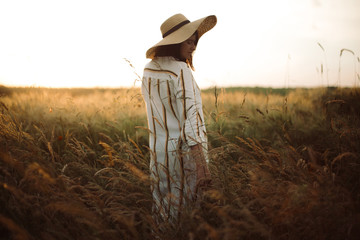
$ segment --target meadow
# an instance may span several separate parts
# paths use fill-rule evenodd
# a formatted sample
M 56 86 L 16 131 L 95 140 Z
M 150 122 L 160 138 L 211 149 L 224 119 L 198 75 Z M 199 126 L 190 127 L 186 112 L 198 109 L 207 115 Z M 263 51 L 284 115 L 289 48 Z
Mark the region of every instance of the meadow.
M 213 188 L 206 192 L 198 207 L 189 212 L 185 212 L 176 227 L 165 224 L 161 226 L 156 225 L 151 215 L 152 197 L 150 192 L 148 164 L 149 160 L 147 123 L 144 104 L 139 88 L 119 89 L 69 89 L 9 88 L 1 87 L 0 96 L 0 239 L 174 239 L 290 239 L 357 239 L 360 234 L 360 90 L 353 88 L 275 89 L 246 88 L 226 89 L 215 88 L 203 90 L 202 95 L 209 142 L 210 169 L 214 184 Z

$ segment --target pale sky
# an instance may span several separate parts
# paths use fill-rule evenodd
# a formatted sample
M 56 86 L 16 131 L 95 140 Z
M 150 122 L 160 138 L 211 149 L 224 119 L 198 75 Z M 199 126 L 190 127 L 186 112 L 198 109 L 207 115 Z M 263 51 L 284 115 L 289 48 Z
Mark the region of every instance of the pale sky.
M 277 87 L 295 87 L 300 86 L 311 87 L 330 84 L 335 85 L 340 78 L 340 86 L 360 86 L 360 81 L 356 79 L 356 74 L 360 73 L 360 0 L 354 0 L 217 0 L 147 1 L 135 0 L 124 1 L 94 0 L 23 0 L 0 0 L 0 85 L 13 86 L 80 87 L 133 87 L 136 76 L 123 58 L 129 59 L 135 67 L 137 73 L 141 76 L 144 65 L 149 61 L 145 57 L 146 50 L 161 40 L 160 26 L 164 20 L 176 13 L 182 13 L 191 21 L 213 14 L 218 17 L 218 24 L 200 39 L 194 58 L 195 71 L 194 76 L 200 87 L 252 86 Z M 340 51 L 345 48 L 354 52 L 344 51 L 340 58 Z M 321 76 L 321 63 L 325 72 Z M 324 47 L 324 52 L 318 44 Z M 140 86 L 138 81 L 134 86 Z

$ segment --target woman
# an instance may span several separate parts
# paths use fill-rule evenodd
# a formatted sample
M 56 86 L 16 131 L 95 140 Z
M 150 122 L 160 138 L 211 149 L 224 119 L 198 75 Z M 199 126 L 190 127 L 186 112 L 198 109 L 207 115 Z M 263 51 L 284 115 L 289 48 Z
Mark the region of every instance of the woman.
M 149 146 L 151 150 L 150 168 L 152 183 L 152 191 L 155 204 L 154 211 L 158 221 L 174 222 L 179 216 L 183 207 L 195 201 L 200 192 L 210 182 L 210 175 L 207 165 L 207 140 L 200 91 L 192 75 L 191 69 L 194 69 L 192 59 L 198 41 L 201 36 L 215 26 L 217 20 L 215 16 L 210 16 L 191 22 L 181 14 L 176 14 L 165 21 L 160 27 L 164 39 L 146 51 L 146 57 L 153 60 L 145 66 L 142 83 L 142 93 L 146 104 L 148 123 L 150 134 Z

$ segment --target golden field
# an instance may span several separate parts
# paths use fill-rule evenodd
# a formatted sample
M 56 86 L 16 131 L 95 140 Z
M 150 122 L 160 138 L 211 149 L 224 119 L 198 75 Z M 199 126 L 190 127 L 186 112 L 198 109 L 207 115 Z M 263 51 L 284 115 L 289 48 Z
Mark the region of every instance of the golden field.
M 151 239 L 258 239 L 356 239 L 360 234 L 360 90 L 347 88 L 287 89 L 236 88 L 220 89 L 207 89 L 202 92 L 205 118 L 207 125 L 209 141 L 210 170 L 214 181 L 214 187 L 206 193 L 199 206 L 183 214 L 178 225 L 174 227 L 169 225 L 157 226 L 151 216 L 152 197 L 150 191 L 148 166 L 149 160 L 147 123 L 144 104 L 139 89 L 67 89 L 9 88 L 1 87 L 0 96 L 0 239 Z

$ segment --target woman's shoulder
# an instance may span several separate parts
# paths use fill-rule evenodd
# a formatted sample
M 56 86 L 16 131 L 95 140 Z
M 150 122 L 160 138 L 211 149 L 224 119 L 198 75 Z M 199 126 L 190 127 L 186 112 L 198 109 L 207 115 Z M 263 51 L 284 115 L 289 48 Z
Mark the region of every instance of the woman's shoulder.
M 172 57 L 156 57 L 148 63 L 146 65 L 144 70 L 146 71 L 155 72 L 168 72 L 173 73 L 173 75 L 179 76 L 180 73 L 182 69 L 188 69 L 188 67 L 186 63 L 181 61 L 179 61 Z

